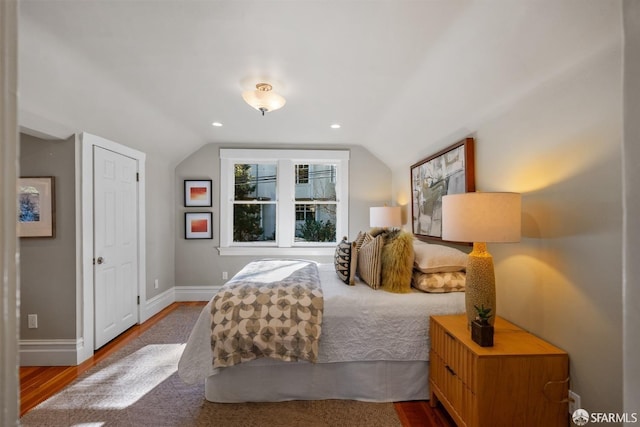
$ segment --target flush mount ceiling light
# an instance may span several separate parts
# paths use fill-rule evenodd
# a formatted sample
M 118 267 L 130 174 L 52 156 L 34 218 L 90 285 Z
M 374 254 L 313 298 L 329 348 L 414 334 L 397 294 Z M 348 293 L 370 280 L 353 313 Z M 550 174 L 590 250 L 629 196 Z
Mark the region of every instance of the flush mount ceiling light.
M 261 112 L 263 116 L 267 112 L 275 111 L 285 105 L 286 101 L 282 96 L 272 91 L 272 85 L 268 83 L 258 83 L 256 86 L 256 90 L 250 91 L 244 91 L 242 94 L 243 99 L 251 106 Z

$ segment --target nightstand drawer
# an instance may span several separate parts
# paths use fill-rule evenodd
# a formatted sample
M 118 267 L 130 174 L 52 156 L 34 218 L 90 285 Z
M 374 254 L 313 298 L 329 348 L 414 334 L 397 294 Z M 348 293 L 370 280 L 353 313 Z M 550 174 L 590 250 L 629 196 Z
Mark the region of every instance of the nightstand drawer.
M 472 392 L 476 392 L 476 386 L 473 366 L 476 364 L 476 355 L 471 351 L 452 334 L 449 332 L 438 323 L 432 321 L 430 326 L 431 330 L 431 350 L 441 358 L 445 365 L 455 372 L 460 379 Z
M 456 372 L 439 357 L 437 353 L 431 351 L 430 358 L 431 386 L 445 405 L 454 419 L 459 421 L 473 418 L 471 412 L 475 407 L 475 394 L 467 388 Z

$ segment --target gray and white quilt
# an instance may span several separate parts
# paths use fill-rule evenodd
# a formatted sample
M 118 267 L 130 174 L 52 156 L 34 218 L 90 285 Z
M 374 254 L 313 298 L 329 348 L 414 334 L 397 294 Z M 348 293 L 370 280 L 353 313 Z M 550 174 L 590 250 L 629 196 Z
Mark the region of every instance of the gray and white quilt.
M 265 357 L 288 361 L 307 361 L 315 363 L 318 357 L 318 345 L 321 333 L 324 300 L 316 263 L 303 260 L 262 260 L 251 262 L 222 287 L 213 299 L 211 306 L 211 344 L 214 368 L 233 366 L 239 363 Z

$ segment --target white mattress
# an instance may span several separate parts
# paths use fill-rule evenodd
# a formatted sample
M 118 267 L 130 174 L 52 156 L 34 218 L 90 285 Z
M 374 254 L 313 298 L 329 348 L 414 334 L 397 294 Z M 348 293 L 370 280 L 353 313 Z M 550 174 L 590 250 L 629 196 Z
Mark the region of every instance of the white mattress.
M 393 361 L 402 362 L 412 361 L 427 362 L 429 355 L 428 327 L 429 329 L 429 315 L 455 314 L 464 312 L 464 293 L 429 294 L 417 291 L 407 294 L 395 294 L 380 290 L 373 290 L 364 283 L 356 282 L 356 286 L 348 286 L 339 280 L 332 264 L 318 264 L 324 297 L 324 311 L 318 363 Z M 212 368 L 212 359 L 210 343 L 210 305 L 208 304 L 203 310 L 191 334 L 179 363 L 178 370 L 180 376 L 185 382 L 192 383 L 200 382 L 211 375 L 216 375 L 218 370 Z M 258 366 L 271 362 L 258 360 L 253 362 Z

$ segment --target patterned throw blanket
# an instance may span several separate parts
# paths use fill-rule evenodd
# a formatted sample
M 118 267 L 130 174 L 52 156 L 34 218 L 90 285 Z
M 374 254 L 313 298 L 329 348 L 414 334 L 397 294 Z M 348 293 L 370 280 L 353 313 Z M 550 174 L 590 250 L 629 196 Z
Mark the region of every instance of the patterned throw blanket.
M 318 342 L 320 337 L 324 302 L 317 266 L 314 262 L 300 260 L 261 260 L 250 263 L 221 288 L 214 298 L 211 310 L 211 344 L 213 352 L 213 368 L 226 367 L 243 362 L 263 357 L 273 358 L 285 361 L 297 361 L 302 360 L 316 363 L 318 353 Z

